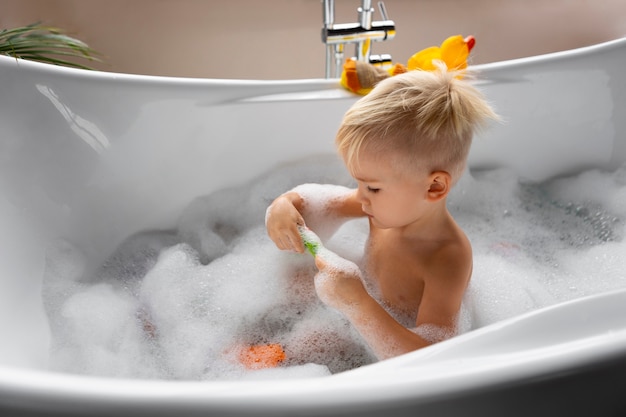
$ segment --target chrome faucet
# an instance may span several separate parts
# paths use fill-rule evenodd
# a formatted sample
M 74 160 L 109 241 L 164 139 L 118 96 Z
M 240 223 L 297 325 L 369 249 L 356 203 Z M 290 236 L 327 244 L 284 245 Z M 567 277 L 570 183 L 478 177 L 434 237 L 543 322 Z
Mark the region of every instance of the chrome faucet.
M 334 23 L 334 0 L 322 0 L 324 25 L 322 29 L 322 42 L 326 44 L 326 65 L 325 74 L 326 78 L 338 77 L 344 58 L 345 44 L 355 44 L 355 56 L 358 60 L 370 62 L 391 62 L 391 57 L 387 55 L 371 56 L 371 42 L 388 40 L 395 38 L 395 23 L 388 19 L 384 3 L 380 0 L 378 4 L 382 20 L 373 22 L 374 9 L 371 0 L 362 0 L 362 4 L 358 9 L 358 23 Z

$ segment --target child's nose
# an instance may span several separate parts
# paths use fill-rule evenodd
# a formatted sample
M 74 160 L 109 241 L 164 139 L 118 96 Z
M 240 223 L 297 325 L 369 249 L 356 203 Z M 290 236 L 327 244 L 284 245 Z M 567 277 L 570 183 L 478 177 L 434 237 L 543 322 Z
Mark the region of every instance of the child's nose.
M 357 197 L 358 202 L 359 202 L 363 205 L 367 205 L 369 201 L 368 200 L 363 191 L 363 187 L 359 186 L 357 189 L 356 197 Z

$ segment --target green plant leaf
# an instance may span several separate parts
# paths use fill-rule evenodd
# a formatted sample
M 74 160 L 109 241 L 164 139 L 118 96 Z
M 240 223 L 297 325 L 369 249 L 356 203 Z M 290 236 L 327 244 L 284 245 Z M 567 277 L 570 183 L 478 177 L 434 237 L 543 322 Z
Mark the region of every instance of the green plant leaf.
M 64 34 L 62 30 L 54 27 L 41 25 L 37 23 L 17 28 L 0 30 L 0 54 L 33 61 L 84 69 L 93 69 L 85 65 L 67 60 L 61 57 L 78 58 L 85 59 L 89 61 L 100 61 L 100 54 L 91 48 L 84 42 Z

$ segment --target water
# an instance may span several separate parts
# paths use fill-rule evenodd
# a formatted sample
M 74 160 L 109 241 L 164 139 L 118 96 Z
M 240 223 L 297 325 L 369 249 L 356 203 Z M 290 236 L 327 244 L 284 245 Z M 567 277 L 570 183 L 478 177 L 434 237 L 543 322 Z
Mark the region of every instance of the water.
M 266 206 L 280 193 L 301 183 L 314 182 L 350 185 L 351 180 L 335 156 L 314 158 L 278 168 L 254 182 L 197 198 L 182 212 L 176 230 L 148 231 L 127 238 L 97 271 L 90 271 L 82 251 L 67 241 L 54 241 L 47 254 L 44 299 L 52 330 L 51 368 L 56 371 L 116 377 L 192 380 L 307 377 L 323 376 L 373 362 L 372 354 L 342 316 L 318 302 L 311 279 L 316 270 L 311 255 L 279 252 L 266 235 L 263 224 Z M 463 329 L 469 330 L 548 305 L 626 286 L 625 274 L 626 167 L 614 172 L 587 171 L 579 175 L 539 184 L 526 184 L 509 171 L 499 170 L 467 173 L 449 196 L 449 208 L 471 239 L 474 252 L 474 274 L 463 305 Z M 366 220 L 346 222 L 330 240 L 324 246 L 357 263 L 360 258 L 367 235 Z M 278 342 L 285 347 L 287 359 L 280 368 L 251 371 L 237 359 L 241 347 Z

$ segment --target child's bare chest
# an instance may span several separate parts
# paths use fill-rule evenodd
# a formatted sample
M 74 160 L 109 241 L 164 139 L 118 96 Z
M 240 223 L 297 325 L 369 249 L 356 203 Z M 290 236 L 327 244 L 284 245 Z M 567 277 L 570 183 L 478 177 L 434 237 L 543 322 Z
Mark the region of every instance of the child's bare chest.
M 416 316 L 422 297 L 424 288 L 423 271 L 422 261 L 415 254 L 414 249 L 405 247 L 395 240 L 390 238 L 384 234 L 372 234 L 366 246 L 366 269 L 368 277 L 377 293 L 377 298 L 391 308 L 405 314 Z

